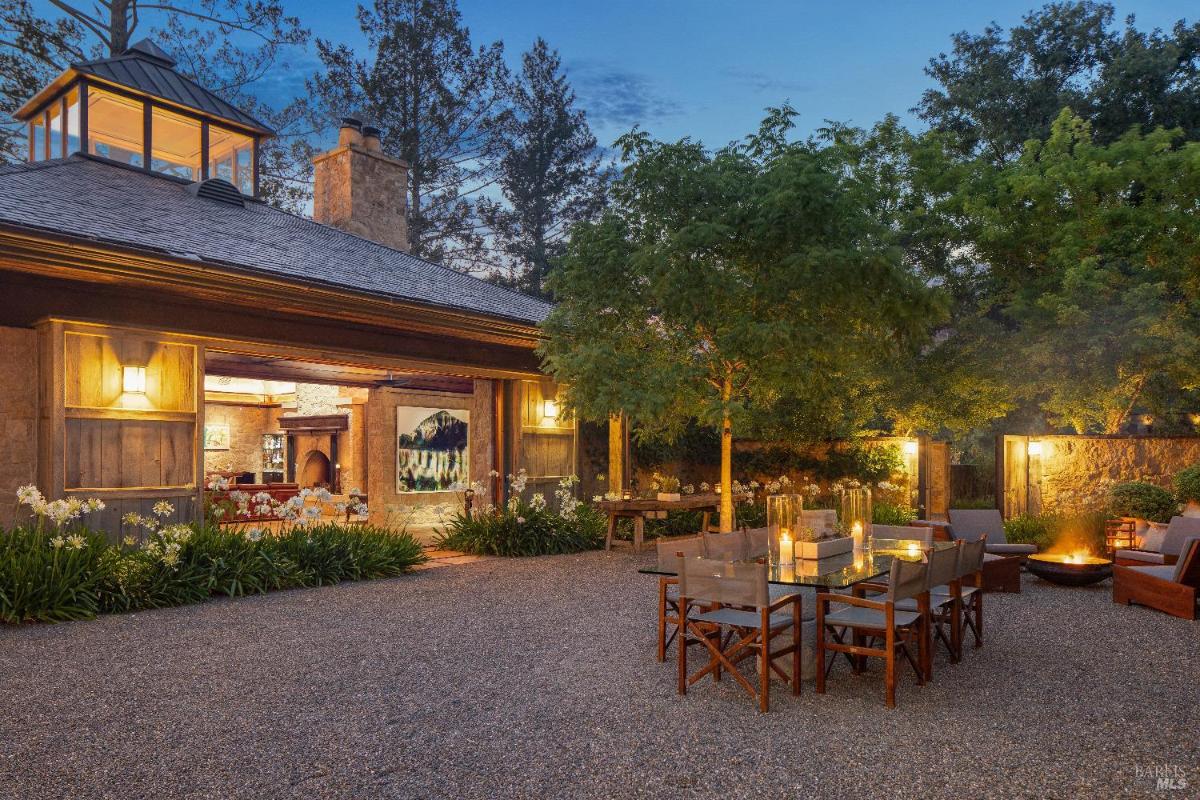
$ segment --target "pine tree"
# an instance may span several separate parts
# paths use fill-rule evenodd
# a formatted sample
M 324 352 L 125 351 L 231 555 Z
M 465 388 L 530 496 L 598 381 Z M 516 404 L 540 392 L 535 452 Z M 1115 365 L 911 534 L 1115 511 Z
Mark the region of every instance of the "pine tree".
M 319 39 L 316 47 L 327 72 L 313 80 L 313 88 L 331 120 L 350 112 L 379 127 L 384 152 L 409 163 L 408 231 L 411 253 L 464 270 L 478 270 L 482 243 L 476 211 L 476 195 L 493 181 L 497 154 L 497 131 L 504 118 L 507 77 L 502 44 L 497 42 L 475 49 L 454 0 L 376 0 L 371 8 L 359 7 L 359 22 L 372 53 L 361 59 L 350 47 Z
M 545 279 L 565 250 L 568 232 L 574 224 L 594 218 L 603 206 L 606 178 L 596 141 L 564 73 L 558 53 L 539 37 L 529 52 L 523 54 L 522 69 L 511 89 L 511 113 L 503 119 L 498 182 L 506 204 L 493 201 L 481 202 L 481 215 L 490 230 L 494 279 L 535 295 L 546 296 Z

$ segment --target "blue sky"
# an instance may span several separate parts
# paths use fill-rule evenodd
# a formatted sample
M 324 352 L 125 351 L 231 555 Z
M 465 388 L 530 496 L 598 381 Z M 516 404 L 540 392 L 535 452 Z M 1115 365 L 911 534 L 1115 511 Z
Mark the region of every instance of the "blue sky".
M 950 46 L 950 36 L 961 29 L 978 33 L 993 19 L 1007 29 L 1038 3 L 1033 0 L 1014 2 L 948 2 L 944 0 L 840 3 L 776 0 L 713 2 L 709 0 L 608 0 L 597 2 L 531 0 L 460 0 L 461 12 L 476 42 L 502 40 L 513 64 L 539 34 L 560 52 L 601 143 L 605 145 L 637 123 L 660 139 L 690 136 L 716 146 L 754 130 L 765 107 L 789 100 L 800 112 L 801 133 L 821 125 L 826 118 L 868 126 L 890 111 L 917 125 L 909 113 L 931 81 L 922 72 L 929 59 Z M 362 39 L 349 4 L 315 0 L 290 0 L 286 6 L 322 37 L 362 45 Z M 1192 2 L 1116 2 L 1118 20 L 1132 12 L 1141 28 L 1168 27 L 1181 18 L 1196 19 L 1198 7 Z

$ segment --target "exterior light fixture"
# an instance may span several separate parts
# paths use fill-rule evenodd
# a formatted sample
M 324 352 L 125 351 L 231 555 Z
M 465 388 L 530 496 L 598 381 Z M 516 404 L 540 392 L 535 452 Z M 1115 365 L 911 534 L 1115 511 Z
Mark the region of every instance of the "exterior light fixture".
M 1038 456 L 1042 455 L 1043 449 L 1043 444 L 1039 441 L 1030 441 L 1027 446 L 1027 454 L 1030 456 Z
M 906 455 L 914 456 L 918 454 L 919 448 L 918 442 L 914 440 L 905 441 L 904 447 L 904 451 Z
M 1191 413 L 1189 416 L 1189 420 L 1193 425 L 1200 426 L 1200 413 Z
M 559 405 L 556 399 L 545 399 L 543 405 L 543 415 L 544 419 L 551 420 L 557 419 L 559 412 Z
M 135 366 L 127 365 L 122 367 L 122 382 L 123 392 L 134 394 L 144 394 L 146 390 L 146 368 L 143 366 Z
M 1142 424 L 1148 427 L 1154 423 L 1154 416 L 1151 414 L 1145 414 L 1141 416 L 1141 420 Z

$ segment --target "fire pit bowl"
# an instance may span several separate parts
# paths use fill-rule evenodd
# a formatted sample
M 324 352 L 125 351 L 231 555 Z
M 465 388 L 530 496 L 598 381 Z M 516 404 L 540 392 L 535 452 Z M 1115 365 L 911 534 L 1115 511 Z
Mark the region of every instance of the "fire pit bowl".
M 1068 586 L 1089 586 L 1112 576 L 1112 561 L 1084 554 L 1036 554 L 1028 557 L 1027 567 L 1030 572 L 1045 580 L 1056 584 Z

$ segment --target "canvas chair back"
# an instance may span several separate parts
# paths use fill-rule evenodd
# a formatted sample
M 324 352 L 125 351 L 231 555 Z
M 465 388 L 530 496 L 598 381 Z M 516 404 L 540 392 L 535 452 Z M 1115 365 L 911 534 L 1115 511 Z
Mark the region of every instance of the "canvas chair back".
M 681 552 L 685 558 L 697 558 L 705 556 L 704 539 L 700 536 L 656 540 L 657 559 L 658 569 L 665 571 L 673 571 L 677 564 L 677 557 Z
M 938 586 L 947 584 L 955 579 L 958 567 L 959 554 L 962 543 L 955 543 L 955 547 L 935 549 L 928 552 L 928 559 L 929 587 Z
M 741 531 L 734 531 L 728 533 L 704 534 L 705 552 L 705 558 L 725 561 L 742 561 L 747 559 L 747 536 Z
M 733 562 L 704 558 L 678 558 L 680 585 L 680 596 L 696 602 L 763 608 L 770 604 L 766 563 L 754 562 Z
M 902 559 L 896 557 L 892 562 L 887 595 L 888 602 L 895 602 L 914 597 L 928 591 L 929 587 L 928 578 L 928 563 L 924 560 L 915 562 Z
M 765 527 L 752 529 L 744 529 L 744 533 L 747 545 L 747 558 L 753 559 L 769 555 L 769 529 Z
M 1194 517 L 1175 516 L 1170 520 L 1160 548 L 1160 552 L 1167 555 L 1181 555 L 1184 542 L 1191 537 L 1200 536 L 1200 518 Z
M 957 574 L 959 578 L 970 576 L 981 570 L 985 553 L 986 537 L 981 539 L 973 541 L 960 542 L 958 549 L 959 554 Z
M 1194 588 L 1200 588 L 1200 536 L 1194 536 L 1189 538 L 1181 545 L 1181 550 L 1173 578 L 1174 582 L 1190 586 Z
M 951 509 L 948 513 L 952 533 L 954 538 L 966 541 L 974 541 L 985 535 L 991 544 L 1007 544 L 1003 523 L 1003 519 L 999 510 L 995 509 L 973 509 L 957 510 Z
M 812 530 L 818 537 L 835 533 L 837 528 L 837 511 L 833 509 L 804 509 L 800 511 L 800 524 Z
M 916 540 L 921 542 L 923 547 L 928 548 L 932 546 L 933 536 L 932 529 L 924 527 L 900 526 L 873 524 L 871 530 L 873 539 L 910 540 Z

